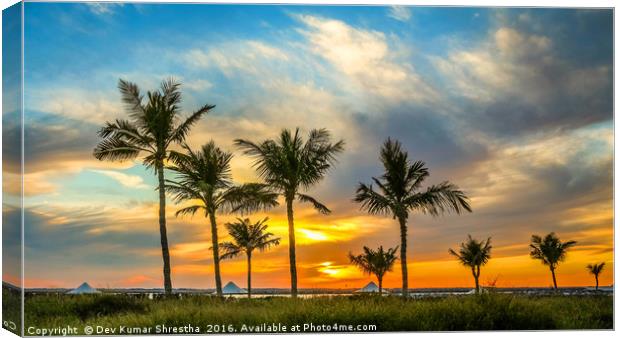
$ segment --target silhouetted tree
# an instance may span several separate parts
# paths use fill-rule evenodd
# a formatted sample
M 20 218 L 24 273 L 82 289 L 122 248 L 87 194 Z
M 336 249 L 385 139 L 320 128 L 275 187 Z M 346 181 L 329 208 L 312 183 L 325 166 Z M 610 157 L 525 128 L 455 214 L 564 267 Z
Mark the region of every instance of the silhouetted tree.
M 136 84 L 120 79 L 118 86 L 129 119 L 118 119 L 112 122 L 106 122 L 105 126 L 99 130 L 98 134 L 102 139 L 94 150 L 94 156 L 100 160 L 121 161 L 134 159 L 143 154 L 143 163 L 147 168 L 152 169 L 158 177 L 159 205 L 159 225 L 163 262 L 164 288 L 166 294 L 171 294 L 172 288 L 169 249 L 167 235 L 165 211 L 165 190 L 164 163 L 169 154 L 169 147 L 184 141 L 192 126 L 215 106 L 207 104 L 203 106 L 186 118 L 181 119 L 181 99 L 180 84 L 172 79 L 164 80 L 159 91 L 148 91 L 145 98 Z
M 548 266 L 551 272 L 553 281 L 554 289 L 557 290 L 557 284 L 555 272 L 559 263 L 565 260 L 568 249 L 576 245 L 576 241 L 561 242 L 554 232 L 551 232 L 543 238 L 537 235 L 532 235 L 530 247 L 530 256 L 534 259 L 540 260 L 544 265 Z
M 218 234 L 216 216 L 218 212 L 229 213 L 242 212 L 249 212 L 273 207 L 277 205 L 277 194 L 273 192 L 264 184 L 250 183 L 235 186 L 232 181 L 230 162 L 233 154 L 221 150 L 212 141 L 202 146 L 201 151 L 193 151 L 189 146 L 184 145 L 185 153 L 173 151 L 169 157 L 172 163 L 170 169 L 176 173 L 175 180 L 167 180 L 167 189 L 174 194 L 176 202 L 188 201 L 192 204 L 177 211 L 175 215 L 193 215 L 199 211 L 210 220 L 215 279 L 217 296 L 222 296 L 222 288 L 219 259 Z
M 293 133 L 289 130 L 283 130 L 277 140 L 266 140 L 260 143 L 255 143 L 241 139 L 235 140 L 235 144 L 247 155 L 254 157 L 254 164 L 259 176 L 273 189 L 283 196 L 286 203 L 289 240 L 289 253 L 292 297 L 297 297 L 297 281 L 295 235 L 293 207 L 294 201 L 309 203 L 318 211 L 323 214 L 327 214 L 331 211 L 324 205 L 314 198 L 300 192 L 311 188 L 323 179 L 336 160 L 335 156 L 343 151 L 344 143 L 343 139 L 332 144 L 330 133 L 325 129 L 311 130 L 305 143 L 298 128 Z
M 269 219 L 267 218 L 252 224 L 248 218 L 244 219 L 238 218 L 236 222 L 226 224 L 229 233 L 233 239 L 233 242 L 223 242 L 220 246 L 223 251 L 222 259 L 226 259 L 233 258 L 242 253 L 246 253 L 247 263 L 247 284 L 248 298 L 251 298 L 252 289 L 251 286 L 251 261 L 254 250 L 264 251 L 274 246 L 279 245 L 280 239 L 275 237 L 272 233 L 266 231 L 268 226 L 266 223 Z
M 388 138 L 383 145 L 380 154 L 380 159 L 384 167 L 384 174 L 378 178 L 372 178 L 379 190 L 374 190 L 372 185 L 360 183 L 357 189 L 354 201 L 361 203 L 361 208 L 371 214 L 390 215 L 399 221 L 401 242 L 400 249 L 400 256 L 402 272 L 402 293 L 405 298 L 408 294 L 407 247 L 407 224 L 410 212 L 416 211 L 435 216 L 448 211 L 453 211 L 459 214 L 463 211 L 471 211 L 467 196 L 455 185 L 447 181 L 434 185 L 429 186 L 426 190 L 421 191 L 421 186 L 425 179 L 429 176 L 429 172 L 422 161 L 411 162 L 408 157 L 408 153 L 402 149 L 401 143 Z
M 460 248 L 458 252 L 452 249 L 449 249 L 449 253 L 454 256 L 466 267 L 470 267 L 475 281 L 475 288 L 477 295 L 480 291 L 479 282 L 480 272 L 480 268 L 487 263 L 491 256 L 491 251 L 492 247 L 490 243 L 491 239 L 490 237 L 485 241 L 478 241 L 472 238 L 469 234 L 467 241 L 460 244 Z
M 396 252 L 399 247 L 389 248 L 386 252 L 381 245 L 376 251 L 365 246 L 363 248 L 363 253 L 359 255 L 355 255 L 349 253 L 350 262 L 359 268 L 365 273 L 370 275 L 374 274 L 377 278 L 379 286 L 379 294 L 382 294 L 383 288 L 383 278 L 386 273 L 392 270 L 394 264 L 397 259 Z
M 599 275 L 605 267 L 605 262 L 600 262 L 602 263 L 594 264 L 588 264 L 587 267 L 588 270 L 595 278 L 596 285 L 595 288 L 597 291 L 599 287 L 599 278 L 598 280 Z

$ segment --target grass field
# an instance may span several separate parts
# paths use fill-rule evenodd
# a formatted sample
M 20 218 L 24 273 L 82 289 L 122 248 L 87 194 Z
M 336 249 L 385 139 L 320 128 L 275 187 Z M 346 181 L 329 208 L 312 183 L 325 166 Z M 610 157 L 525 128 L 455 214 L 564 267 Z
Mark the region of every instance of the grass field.
M 613 329 L 613 299 L 609 296 L 556 296 L 534 297 L 518 295 L 488 294 L 479 296 L 455 296 L 435 299 L 405 300 L 395 297 L 362 296 L 301 299 L 280 298 L 246 299 L 220 299 L 204 296 L 194 296 L 177 299 L 152 300 L 121 295 L 86 295 L 74 296 L 34 295 L 26 298 L 25 328 L 77 327 L 81 336 L 86 325 L 117 329 L 109 334 L 124 334 L 117 328 L 151 328 L 149 334 L 158 333 L 154 327 L 159 325 L 180 330 L 187 329 L 188 324 L 204 333 L 231 332 L 243 332 L 244 324 L 246 329 L 263 324 L 278 323 L 290 328 L 298 324 L 303 333 L 303 324 L 315 324 L 314 331 L 335 331 L 333 325 L 353 325 L 353 330 L 374 331 L 372 327 L 357 327 L 357 325 L 376 325 L 376 331 L 433 331 L 456 330 L 520 330 L 543 329 Z M 196 331 L 176 331 L 176 333 L 191 333 Z

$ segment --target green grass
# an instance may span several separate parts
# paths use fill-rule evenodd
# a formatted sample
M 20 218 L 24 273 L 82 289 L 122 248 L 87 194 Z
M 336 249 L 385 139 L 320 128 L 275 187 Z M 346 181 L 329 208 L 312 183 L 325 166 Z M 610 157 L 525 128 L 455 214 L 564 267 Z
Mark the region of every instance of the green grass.
M 2 327 L 14 333 L 19 333 L 19 329 L 21 321 L 21 290 L 14 288 L 8 288 L 3 285 L 2 292 Z
M 109 327 L 152 327 L 156 325 L 177 326 L 191 325 L 200 327 L 203 334 L 209 325 L 231 325 L 238 330 L 243 324 L 250 325 L 281 323 L 288 326 L 307 323 L 332 325 L 336 324 L 376 324 L 378 331 L 433 331 L 456 330 L 522 330 L 545 329 L 613 329 L 613 298 L 608 296 L 550 296 L 532 297 L 520 295 L 487 294 L 479 296 L 456 296 L 440 298 L 415 300 L 405 300 L 395 297 L 364 296 L 300 299 L 281 298 L 245 299 L 220 299 L 204 296 L 195 296 L 178 299 L 150 300 L 121 295 L 65 296 L 38 295 L 27 297 L 25 318 L 26 326 L 49 327 L 76 326 L 81 331 L 85 325 Z

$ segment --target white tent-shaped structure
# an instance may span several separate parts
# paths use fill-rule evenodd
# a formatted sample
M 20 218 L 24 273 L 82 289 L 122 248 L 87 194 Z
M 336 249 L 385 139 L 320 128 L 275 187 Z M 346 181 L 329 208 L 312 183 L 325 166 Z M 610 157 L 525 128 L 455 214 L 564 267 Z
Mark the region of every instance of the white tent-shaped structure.
M 372 281 L 369 283 L 361 289 L 354 292 L 355 293 L 379 293 L 379 287 Z M 384 294 L 388 294 L 389 292 L 387 290 L 383 289 L 382 292 Z
M 231 281 L 226 284 L 222 290 L 222 293 L 225 294 L 247 294 L 247 291 L 239 287 L 234 283 Z
M 83 282 L 79 287 L 68 292 L 68 294 L 96 294 L 101 292 L 93 288 L 86 282 Z

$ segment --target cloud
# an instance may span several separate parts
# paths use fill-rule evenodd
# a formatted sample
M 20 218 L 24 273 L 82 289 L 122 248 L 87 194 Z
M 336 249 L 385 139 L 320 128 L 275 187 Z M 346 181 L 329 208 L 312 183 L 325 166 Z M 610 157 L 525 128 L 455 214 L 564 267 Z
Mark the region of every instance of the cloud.
M 27 99 L 27 109 L 31 111 L 37 111 L 51 113 L 64 117 L 78 120 L 82 120 L 87 117 L 89 122 L 94 123 L 102 123 L 110 119 L 116 118 L 123 112 L 123 108 L 121 104 L 120 95 L 117 90 L 89 90 L 73 87 L 69 87 L 55 88 L 47 88 L 29 92 Z
M 456 49 L 448 53 L 448 57 L 431 57 L 434 65 L 445 78 L 447 88 L 452 95 L 466 99 L 467 111 L 467 122 L 486 132 L 496 135 L 512 135 L 550 128 L 576 128 L 612 118 L 611 86 L 612 82 L 612 69 L 608 63 L 586 64 L 565 59 L 560 55 L 561 46 L 556 46 L 552 39 L 544 35 L 522 32 L 510 27 L 500 27 L 490 34 L 487 40 L 474 49 Z
M 296 17 L 307 27 L 299 31 L 308 39 L 310 51 L 325 59 L 337 70 L 347 77 L 341 82 L 344 87 L 354 84 L 361 90 L 360 97 L 371 95 L 377 97 L 382 97 L 391 101 L 400 101 L 429 103 L 438 100 L 438 92 L 417 73 L 411 64 L 400 58 L 400 51 L 395 52 L 383 32 L 355 28 L 342 21 L 317 17 L 308 15 L 301 15 Z M 399 47 L 405 46 L 396 42 Z
M 411 16 L 411 10 L 409 7 L 403 6 L 391 6 L 389 10 L 388 16 L 396 20 L 405 22 L 410 20 Z
M 187 51 L 182 57 L 190 66 L 200 69 L 216 69 L 222 72 L 229 77 L 240 72 L 257 74 L 261 72 L 265 64 L 269 64 L 274 65 L 288 60 L 288 54 L 282 50 L 259 41 L 247 40 L 243 40 L 230 43 L 219 44 L 216 48 L 200 49 L 198 48 Z
M 111 178 L 115 180 L 125 187 L 137 189 L 147 189 L 152 188 L 143 182 L 142 177 L 135 175 L 130 175 L 122 173 L 117 171 L 105 170 L 90 170 L 93 172 L 101 174 Z
M 98 3 L 86 3 L 87 6 L 91 13 L 98 15 L 110 15 L 114 14 L 114 9 L 117 7 L 121 7 L 125 4 L 119 3 L 108 3 L 100 2 Z

